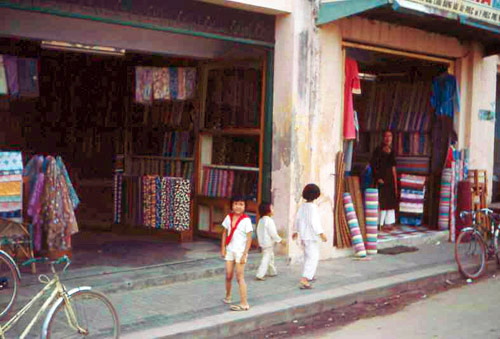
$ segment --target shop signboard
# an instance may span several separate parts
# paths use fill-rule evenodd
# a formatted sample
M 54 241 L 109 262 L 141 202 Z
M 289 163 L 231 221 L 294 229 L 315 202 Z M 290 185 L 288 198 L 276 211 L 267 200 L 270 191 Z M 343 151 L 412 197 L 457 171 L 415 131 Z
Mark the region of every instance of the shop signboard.
M 458 15 L 497 26 L 500 26 L 500 0 L 406 0 L 400 2 L 411 2 L 421 4 L 434 9 L 440 10 Z M 447 13 L 443 13 L 445 17 Z M 440 14 L 439 12 L 434 14 Z

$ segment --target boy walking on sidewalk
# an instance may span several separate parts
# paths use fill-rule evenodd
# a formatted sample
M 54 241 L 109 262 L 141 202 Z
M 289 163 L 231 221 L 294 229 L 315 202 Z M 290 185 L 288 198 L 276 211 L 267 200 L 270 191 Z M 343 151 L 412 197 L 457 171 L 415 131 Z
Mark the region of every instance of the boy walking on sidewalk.
M 273 206 L 269 203 L 261 203 L 259 206 L 259 213 L 261 216 L 257 228 L 257 237 L 262 253 L 262 259 L 256 275 L 256 280 L 265 280 L 265 276 L 268 272 L 268 276 L 276 276 L 277 274 L 276 268 L 274 262 L 274 244 L 277 243 L 285 244 L 284 240 L 278 235 L 274 221 L 271 217 L 273 214 Z

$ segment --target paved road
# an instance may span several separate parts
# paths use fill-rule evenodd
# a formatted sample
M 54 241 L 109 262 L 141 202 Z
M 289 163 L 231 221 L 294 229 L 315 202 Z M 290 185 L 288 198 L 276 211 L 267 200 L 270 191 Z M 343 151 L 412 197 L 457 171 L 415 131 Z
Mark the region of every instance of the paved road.
M 329 332 L 312 333 L 305 337 L 344 339 L 363 338 L 382 338 L 386 339 L 395 338 L 478 338 L 500 338 L 500 324 L 498 316 L 500 312 L 500 276 L 439 294 L 406 307 L 403 311 L 387 316 L 361 320 L 339 329 Z

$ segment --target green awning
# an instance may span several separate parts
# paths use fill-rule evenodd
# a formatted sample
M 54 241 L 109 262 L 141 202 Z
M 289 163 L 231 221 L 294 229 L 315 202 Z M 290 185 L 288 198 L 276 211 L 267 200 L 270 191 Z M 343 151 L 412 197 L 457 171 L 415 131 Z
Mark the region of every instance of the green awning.
M 450 1 L 438 2 L 450 7 L 449 11 L 436 5 L 429 5 L 428 2 L 433 3 L 437 0 L 336 0 L 324 0 L 320 5 L 316 21 L 317 26 L 324 25 L 345 17 L 355 16 L 407 26 L 455 37 L 460 40 L 480 41 L 485 47 L 485 55 L 491 55 L 500 53 L 500 9 L 488 6 L 469 1 L 459 2 L 470 4 L 471 8 L 461 7 L 458 2 Z M 473 7 L 475 12 L 468 11 Z M 454 4 L 458 7 L 453 8 Z M 466 13 L 475 13 L 470 15 Z
M 390 0 L 340 0 L 341 1 L 327 2 L 323 1 L 320 5 L 320 7 L 316 22 L 317 25 L 321 25 L 332 22 L 339 19 L 350 16 L 354 15 L 376 8 L 390 4 Z

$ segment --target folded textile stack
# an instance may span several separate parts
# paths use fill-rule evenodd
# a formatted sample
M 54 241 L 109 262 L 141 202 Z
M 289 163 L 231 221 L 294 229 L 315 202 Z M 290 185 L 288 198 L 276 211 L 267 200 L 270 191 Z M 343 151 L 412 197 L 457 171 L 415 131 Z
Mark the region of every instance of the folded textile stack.
M 396 157 L 397 169 L 398 173 L 424 174 L 428 174 L 430 167 L 430 158 L 425 156 L 413 156 L 411 157 Z
M 400 216 L 400 223 L 408 225 L 421 225 L 424 211 L 425 185 L 427 177 L 404 174 L 402 174 L 400 179 L 401 191 L 400 208 L 399 206 Z
M 22 175 L 23 167 L 22 156 L 20 152 L 0 152 L 0 218 L 9 219 L 18 222 L 22 222 Z

